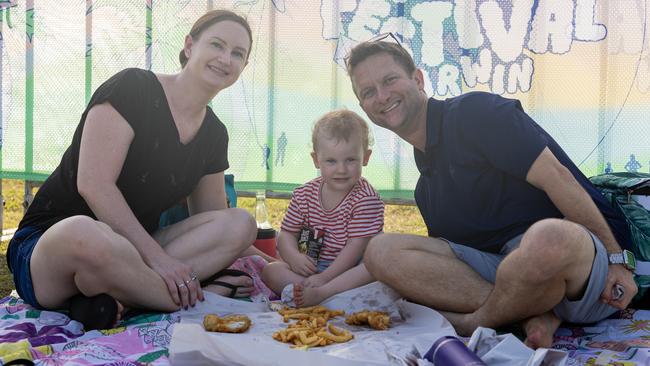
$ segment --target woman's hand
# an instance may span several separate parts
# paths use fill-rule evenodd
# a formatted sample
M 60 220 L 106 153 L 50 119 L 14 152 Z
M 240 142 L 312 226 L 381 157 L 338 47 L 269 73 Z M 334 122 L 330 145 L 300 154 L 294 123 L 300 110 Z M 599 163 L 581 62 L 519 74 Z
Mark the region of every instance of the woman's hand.
M 308 277 L 316 273 L 317 269 L 313 259 L 306 255 L 301 253 L 297 253 L 296 255 L 292 255 L 287 258 L 287 263 L 293 272 L 299 275 L 304 277 Z
M 176 304 L 186 309 L 190 306 L 195 306 L 197 299 L 203 302 L 204 298 L 203 293 L 196 275 L 192 271 L 191 267 L 163 252 L 148 260 L 148 265 L 157 273 L 158 273 L 165 283 L 171 296 Z

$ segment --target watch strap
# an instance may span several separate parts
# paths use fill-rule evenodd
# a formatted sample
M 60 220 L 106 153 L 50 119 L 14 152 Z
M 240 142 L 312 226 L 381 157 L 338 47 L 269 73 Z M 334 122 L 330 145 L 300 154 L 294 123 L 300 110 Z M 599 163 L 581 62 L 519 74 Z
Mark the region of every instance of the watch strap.
M 623 252 L 618 252 L 616 253 L 609 253 L 608 256 L 608 260 L 609 264 L 624 264 Z

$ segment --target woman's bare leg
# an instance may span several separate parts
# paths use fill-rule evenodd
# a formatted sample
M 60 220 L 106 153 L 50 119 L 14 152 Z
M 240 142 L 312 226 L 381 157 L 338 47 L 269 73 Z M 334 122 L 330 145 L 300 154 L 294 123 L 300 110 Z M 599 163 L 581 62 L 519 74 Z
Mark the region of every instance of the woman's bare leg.
M 40 304 L 49 309 L 64 308 L 71 297 L 79 293 L 90 296 L 106 293 L 127 306 L 163 311 L 179 310 L 170 295 L 165 284 L 159 275 L 146 265 L 136 249 L 127 239 L 116 233 L 107 225 L 86 216 L 75 216 L 63 220 L 54 225 L 43 234 L 35 248 L 31 260 L 31 273 L 36 297 Z
M 256 233 L 256 224 L 251 215 L 245 210 L 233 208 L 206 212 L 194 215 L 180 222 L 160 230 L 154 234 L 154 238 L 162 245 L 168 254 L 190 265 L 197 275 L 199 280 L 203 280 L 232 264 L 237 258 L 251 246 L 255 239 Z M 253 288 L 252 280 L 246 276 L 223 276 L 218 280 L 240 287 L 235 296 L 239 297 L 249 295 Z M 229 295 L 231 289 L 220 286 L 213 285 L 206 286 L 206 290 L 222 295 Z

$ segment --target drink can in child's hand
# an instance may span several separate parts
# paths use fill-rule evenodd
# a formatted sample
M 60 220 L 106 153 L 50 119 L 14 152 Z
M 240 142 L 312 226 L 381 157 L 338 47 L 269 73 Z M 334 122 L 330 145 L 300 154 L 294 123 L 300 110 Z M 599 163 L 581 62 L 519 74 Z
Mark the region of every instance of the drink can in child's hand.
M 323 245 L 325 235 L 325 231 L 320 229 L 314 228 L 303 227 L 300 234 L 298 241 L 298 248 L 301 253 L 305 254 L 317 262 L 319 260 L 321 248 Z
M 437 340 L 425 355 L 424 358 L 438 366 L 485 366 L 486 364 L 459 339 L 452 336 L 443 336 Z

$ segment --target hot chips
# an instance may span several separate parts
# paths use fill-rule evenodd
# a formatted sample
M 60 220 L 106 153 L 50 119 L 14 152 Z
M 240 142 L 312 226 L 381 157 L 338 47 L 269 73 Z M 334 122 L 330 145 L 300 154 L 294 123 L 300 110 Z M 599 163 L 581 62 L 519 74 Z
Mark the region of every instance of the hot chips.
M 372 311 L 364 310 L 366 311 L 357 312 L 350 315 L 345 320 L 346 324 L 353 325 L 368 325 L 372 328 L 378 330 L 387 330 L 390 326 L 390 318 L 387 313 L 383 312 L 376 311 Z
M 278 341 L 285 343 L 293 343 L 292 348 L 303 348 L 325 346 L 337 343 L 344 343 L 349 341 L 354 338 L 351 332 L 342 328 L 338 328 L 331 324 L 326 324 L 321 320 L 314 319 L 310 320 L 304 319 L 288 325 L 286 329 L 279 330 L 273 334 L 273 338 Z
M 346 312 L 339 310 L 330 310 L 323 306 L 314 306 L 296 309 L 285 308 L 278 311 L 283 317 L 285 323 L 291 320 L 296 320 L 296 322 L 288 325 L 286 329 L 279 330 L 273 334 L 273 338 L 281 342 L 293 344 L 292 348 L 298 348 L 305 349 L 311 347 L 327 346 L 336 343 L 344 343 L 350 341 L 353 337 L 352 333 L 347 330 L 328 324 L 328 320 L 335 317 L 344 315 Z
M 344 315 L 346 313 L 341 310 L 330 310 L 324 306 L 320 305 L 315 306 L 293 309 L 287 308 L 277 311 L 283 316 L 284 322 L 288 322 L 290 320 L 311 319 L 314 318 L 322 318 L 326 321 L 330 319 L 335 317 Z

